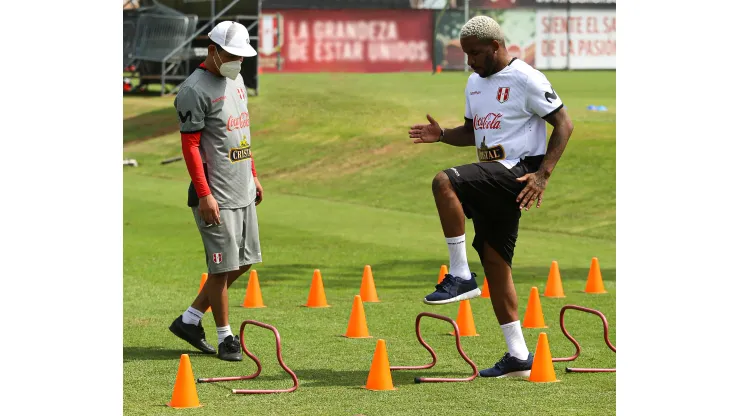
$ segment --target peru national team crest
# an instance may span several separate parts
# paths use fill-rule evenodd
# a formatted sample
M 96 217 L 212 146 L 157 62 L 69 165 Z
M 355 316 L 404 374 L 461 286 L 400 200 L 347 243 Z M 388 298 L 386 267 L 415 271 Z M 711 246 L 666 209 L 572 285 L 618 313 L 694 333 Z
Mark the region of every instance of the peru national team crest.
M 220 264 L 222 261 L 222 253 L 214 253 L 213 256 L 213 262 L 216 264 Z
M 497 98 L 500 103 L 503 103 L 507 101 L 509 97 L 510 88 L 508 87 L 500 87 L 497 94 Z

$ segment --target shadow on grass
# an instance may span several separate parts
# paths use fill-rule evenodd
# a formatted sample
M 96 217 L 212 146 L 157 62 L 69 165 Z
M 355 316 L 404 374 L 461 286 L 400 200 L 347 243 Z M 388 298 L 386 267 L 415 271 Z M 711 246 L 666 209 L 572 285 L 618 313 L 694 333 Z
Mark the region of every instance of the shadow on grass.
M 147 140 L 179 131 L 178 117 L 174 107 L 169 107 L 138 115 L 123 121 L 123 138 L 124 143 Z
M 370 363 L 368 363 L 368 369 L 364 370 L 341 370 L 341 371 L 330 369 L 307 369 L 296 372 L 302 387 L 310 388 L 319 387 L 353 387 L 362 388 L 366 383 L 369 371 Z M 468 369 L 470 371 L 457 371 L 445 372 L 422 370 L 416 370 L 392 371 L 393 382 L 395 386 L 417 384 L 413 381 L 417 377 L 433 377 L 456 378 L 464 378 L 469 376 L 473 373 Z
M 368 370 L 352 370 L 340 371 L 328 369 L 307 369 L 299 370 L 291 368 L 297 375 L 299 382 L 299 388 L 324 387 L 330 386 L 361 387 L 365 384 L 368 374 Z M 281 369 L 279 374 L 261 375 L 253 380 L 246 380 L 226 382 L 204 383 L 204 384 L 231 389 L 236 388 L 240 389 L 265 388 L 264 386 L 260 387 L 254 387 L 254 381 L 259 381 L 282 382 L 270 388 L 277 388 L 281 389 L 290 387 L 292 383 L 290 376 Z M 236 370 L 231 374 L 220 374 L 216 376 L 242 376 L 250 374 L 254 370 L 253 365 L 248 369 L 242 369 Z
M 124 362 L 134 361 L 155 360 L 178 360 L 182 354 L 187 354 L 191 357 L 198 356 L 214 356 L 211 354 L 207 354 L 201 353 L 195 350 L 181 349 L 165 349 L 153 347 L 123 347 L 123 356 Z
M 368 370 L 352 370 L 340 371 L 328 369 L 298 369 L 291 367 L 298 377 L 299 383 L 299 389 L 305 387 L 346 386 L 363 386 L 367 379 L 370 363 L 368 363 Z M 287 373 L 280 369 L 278 374 L 262 375 L 253 380 L 246 380 L 226 382 L 204 383 L 221 387 L 251 389 L 256 387 L 250 386 L 250 382 L 257 381 L 283 382 L 284 385 L 273 387 L 276 388 L 289 388 L 292 384 L 291 377 Z M 230 374 L 218 374 L 217 377 L 228 376 L 243 376 L 251 374 L 254 370 L 254 365 L 250 363 L 250 367 L 236 369 Z M 248 358 L 244 361 L 249 361 Z

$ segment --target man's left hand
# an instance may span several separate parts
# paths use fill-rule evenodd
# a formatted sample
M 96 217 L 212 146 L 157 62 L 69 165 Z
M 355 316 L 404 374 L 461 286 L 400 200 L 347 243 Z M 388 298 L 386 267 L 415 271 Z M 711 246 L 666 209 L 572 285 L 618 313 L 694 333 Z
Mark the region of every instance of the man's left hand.
M 525 188 L 521 191 L 516 200 L 520 205 L 520 210 L 524 209 L 528 211 L 534 202 L 537 201 L 537 209 L 541 206 L 543 195 L 549 179 L 545 175 L 544 173 L 537 171 L 537 172 L 524 175 L 524 176 L 517 178 L 517 181 L 522 182 L 526 182 Z
M 259 181 L 255 176 L 254 180 L 256 188 L 256 205 L 259 205 L 262 201 L 264 196 L 264 192 L 262 187 Z

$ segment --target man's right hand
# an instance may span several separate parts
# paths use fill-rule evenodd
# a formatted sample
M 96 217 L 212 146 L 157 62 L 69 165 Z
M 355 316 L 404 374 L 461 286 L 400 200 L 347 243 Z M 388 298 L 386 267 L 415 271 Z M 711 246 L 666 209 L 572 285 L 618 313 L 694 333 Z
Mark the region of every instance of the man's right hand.
M 409 138 L 415 138 L 414 143 L 433 143 L 439 141 L 442 133 L 442 129 L 439 125 L 428 113 L 426 116 L 430 124 L 426 125 L 415 125 L 410 128 L 409 133 Z
M 199 212 L 201 217 L 207 225 L 215 224 L 219 225 L 221 224 L 218 204 L 212 194 L 205 195 L 207 196 L 199 198 Z

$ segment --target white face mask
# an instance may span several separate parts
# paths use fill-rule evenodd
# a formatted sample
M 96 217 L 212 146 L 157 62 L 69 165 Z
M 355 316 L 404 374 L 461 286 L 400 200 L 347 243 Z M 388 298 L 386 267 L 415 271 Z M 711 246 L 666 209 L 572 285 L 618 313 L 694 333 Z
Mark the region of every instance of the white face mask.
M 217 52 L 215 55 L 222 62 L 220 66 L 217 65 L 220 73 L 225 77 L 235 80 L 238 76 L 240 72 L 241 68 L 241 60 L 231 61 L 224 64 Z

